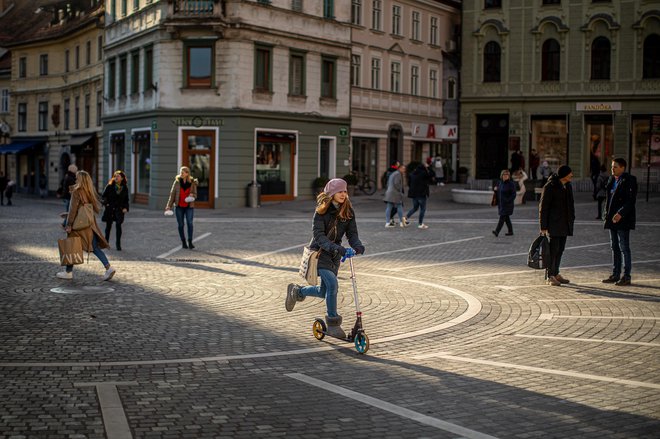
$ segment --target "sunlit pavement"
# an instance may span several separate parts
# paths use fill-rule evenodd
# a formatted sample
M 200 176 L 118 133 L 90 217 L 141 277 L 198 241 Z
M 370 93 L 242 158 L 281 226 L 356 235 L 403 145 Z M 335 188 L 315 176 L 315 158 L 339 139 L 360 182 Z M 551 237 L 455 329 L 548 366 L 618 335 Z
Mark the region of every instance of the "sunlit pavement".
M 452 204 L 448 186 L 435 189 L 427 212 L 426 231 L 415 227 L 386 229 L 381 195 L 353 197 L 366 255 L 354 258 L 360 302 L 371 347 L 365 356 L 357 353 L 353 345 L 332 339 L 316 340 L 310 331 L 315 317 L 324 316 L 324 302 L 309 297 L 288 314 L 283 307 L 287 283 L 300 281 L 297 270 L 303 244 L 309 242 L 313 202 L 300 201 L 247 208 L 195 212 L 196 250 L 180 250 L 175 218 L 133 206 L 124 225 L 123 251 L 106 251 L 117 273 L 111 282 L 102 282 L 103 267 L 93 255 L 84 266 L 76 266 L 73 280 L 58 280 L 57 239 L 63 237 L 59 224 L 60 201 L 15 196 L 13 206 L 0 208 L 0 438 L 150 438 L 287 437 L 460 438 L 519 437 L 658 438 L 660 418 L 660 197 L 638 198 L 638 229 L 632 232 L 633 285 L 625 288 L 599 282 L 611 273 L 608 234 L 595 219 L 596 207 L 587 194 L 578 193 L 576 234 L 568 240 L 561 273 L 572 282 L 562 287 L 544 286 L 543 273 L 526 267 L 526 251 L 538 231 L 536 202 L 516 207 L 513 217 L 515 236 L 491 235 L 498 218 L 495 208 Z M 355 311 L 348 269 L 341 269 L 339 308 L 348 331 L 354 320 Z

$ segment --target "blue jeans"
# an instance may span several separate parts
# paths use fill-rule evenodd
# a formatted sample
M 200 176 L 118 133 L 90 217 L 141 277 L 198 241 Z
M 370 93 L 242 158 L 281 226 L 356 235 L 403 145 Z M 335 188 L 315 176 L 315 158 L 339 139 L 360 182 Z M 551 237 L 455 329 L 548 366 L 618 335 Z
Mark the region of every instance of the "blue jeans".
M 386 212 L 386 222 L 390 222 L 392 208 L 396 207 L 397 211 L 397 212 L 400 222 L 403 222 L 403 207 L 402 203 L 396 203 L 387 202 Z
M 65 208 L 65 210 L 68 214 L 70 203 L 70 199 L 63 199 L 63 201 Z M 66 225 L 67 217 L 64 217 L 62 225 L 64 228 Z
M 93 248 L 93 252 L 106 269 L 110 265 L 108 260 L 104 252 L 99 248 L 98 243 L 98 239 L 96 234 L 93 234 L 92 246 Z M 72 272 L 73 268 L 73 265 L 66 265 L 66 272 Z
M 338 281 L 336 275 L 331 270 L 323 269 L 318 269 L 318 273 L 321 279 L 320 285 L 316 286 L 307 286 L 300 289 L 299 294 L 305 297 L 310 296 L 322 298 L 326 298 L 327 316 L 332 318 L 338 316 L 337 311 L 337 303 Z
M 419 217 L 419 225 L 423 224 L 426 209 L 426 205 L 427 201 L 426 197 L 417 197 L 413 199 L 413 206 L 406 215 L 406 218 L 410 218 L 419 208 L 420 212 Z
M 181 240 L 185 242 L 186 238 L 184 232 L 184 216 L 187 224 L 188 238 L 189 241 L 192 241 L 193 237 L 193 226 L 194 208 L 176 206 L 175 212 L 178 225 L 178 230 Z
M 631 253 L 629 245 L 629 238 L 630 230 L 614 230 L 610 229 L 610 234 L 611 246 L 613 257 L 613 275 L 618 278 L 621 274 L 622 259 L 623 259 L 624 269 L 624 278 L 631 278 Z

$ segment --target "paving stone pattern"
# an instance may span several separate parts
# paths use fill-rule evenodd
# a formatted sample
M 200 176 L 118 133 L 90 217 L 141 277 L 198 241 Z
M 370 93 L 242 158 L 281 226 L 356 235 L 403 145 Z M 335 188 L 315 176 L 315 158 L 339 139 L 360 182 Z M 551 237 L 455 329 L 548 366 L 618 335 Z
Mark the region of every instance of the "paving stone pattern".
M 317 341 L 310 330 L 314 318 L 325 315 L 324 302 L 309 297 L 288 314 L 283 307 L 287 283 L 298 282 L 297 269 L 303 244 L 310 240 L 312 201 L 274 203 L 255 208 L 195 212 L 195 235 L 211 234 L 197 242 L 195 250 L 180 250 L 159 258 L 179 245 L 175 219 L 133 205 L 124 225 L 123 251 L 106 251 L 117 273 L 111 282 L 102 282 L 103 267 L 92 254 L 88 263 L 74 268 L 74 280 L 57 280 L 60 202 L 17 195 L 14 206 L 0 209 L 0 438 L 119 438 L 108 424 L 94 383 L 115 383 L 125 418 L 133 438 L 323 438 L 346 437 L 401 438 L 590 438 L 658 438 L 660 420 L 660 196 L 638 201 L 638 229 L 632 232 L 633 286 L 621 287 L 599 282 L 610 274 L 609 237 L 595 217 L 595 202 L 578 193 L 576 234 L 568 240 L 561 271 L 572 283 L 561 287 L 544 286 L 543 272 L 525 268 L 527 248 L 538 232 L 536 203 L 516 207 L 513 217 L 515 236 L 495 238 L 491 233 L 498 219 L 494 208 L 452 204 L 448 186 L 433 189 L 425 222 L 430 229 L 386 229 L 381 195 L 353 197 L 359 229 L 368 254 L 354 259 L 360 302 L 371 346 L 367 355 L 358 355 L 352 345 L 334 340 Z M 339 308 L 349 329 L 355 317 L 349 269 L 341 268 Z M 333 386 L 334 392 L 294 378 L 295 374 L 311 377 Z M 65 286 L 74 292 L 53 292 Z

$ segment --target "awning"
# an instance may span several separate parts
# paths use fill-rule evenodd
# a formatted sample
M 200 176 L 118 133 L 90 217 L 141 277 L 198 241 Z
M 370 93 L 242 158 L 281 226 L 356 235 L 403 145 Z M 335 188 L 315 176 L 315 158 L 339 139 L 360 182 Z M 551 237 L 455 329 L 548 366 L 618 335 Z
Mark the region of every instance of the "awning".
M 64 145 L 69 146 L 79 146 L 87 144 L 96 135 L 91 135 L 87 134 L 89 135 L 77 135 L 71 136 L 70 140 L 66 142 L 63 142 Z
M 44 141 L 16 141 L 6 145 L 0 145 L 0 154 L 16 154 L 43 145 Z

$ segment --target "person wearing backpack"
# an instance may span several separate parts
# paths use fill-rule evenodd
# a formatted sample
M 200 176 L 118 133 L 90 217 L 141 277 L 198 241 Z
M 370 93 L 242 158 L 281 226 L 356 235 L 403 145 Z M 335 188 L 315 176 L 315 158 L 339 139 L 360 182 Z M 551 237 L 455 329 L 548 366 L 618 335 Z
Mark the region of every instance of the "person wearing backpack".
M 513 229 L 510 217 L 513 213 L 515 200 L 517 195 L 515 184 L 511 178 L 509 170 L 505 169 L 501 171 L 500 177 L 500 181 L 497 186 L 497 201 L 499 220 L 496 228 L 492 232 L 497 238 L 505 222 L 508 230 L 506 236 L 513 236 Z

